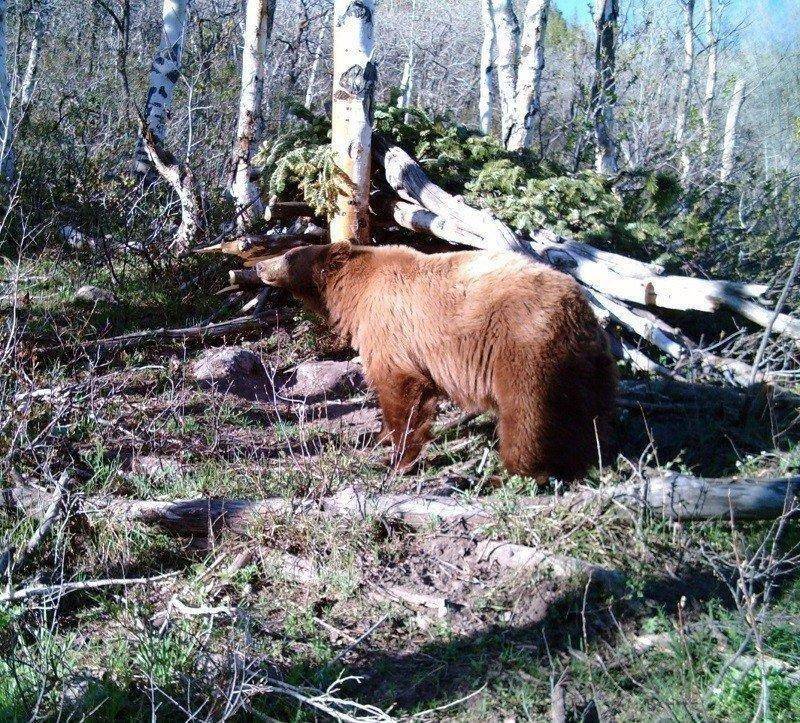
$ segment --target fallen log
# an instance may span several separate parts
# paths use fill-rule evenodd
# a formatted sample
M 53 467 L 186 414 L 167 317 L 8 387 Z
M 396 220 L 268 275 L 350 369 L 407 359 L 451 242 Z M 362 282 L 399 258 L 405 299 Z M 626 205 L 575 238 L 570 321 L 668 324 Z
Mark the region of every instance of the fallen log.
M 492 498 L 483 498 L 480 503 L 467 503 L 452 497 L 412 495 L 368 495 L 348 487 L 334 495 L 317 501 L 292 501 L 279 498 L 248 500 L 209 498 L 169 501 L 149 501 L 110 496 L 85 498 L 79 502 L 83 514 L 124 522 L 136 521 L 159 526 L 175 534 L 207 536 L 225 529 L 240 534 L 252 531 L 254 525 L 272 520 L 276 515 L 310 513 L 361 518 L 378 517 L 420 528 L 434 524 L 458 524 L 472 530 L 498 519 Z M 774 519 L 797 510 L 796 498 L 800 490 L 800 476 L 765 479 L 751 478 L 708 479 L 670 472 L 649 475 L 641 482 L 592 489 L 587 488 L 557 496 L 522 497 L 517 500 L 515 509 L 543 514 L 557 510 L 568 511 L 598 503 L 616 503 L 635 508 L 645 508 L 658 515 L 674 520 L 731 519 L 739 520 Z M 2 490 L 3 507 L 24 515 L 35 516 L 48 506 L 53 497 L 34 487 L 16 487 Z
M 501 541 L 485 540 L 477 542 L 475 553 L 480 560 L 515 570 L 530 572 L 540 571 L 544 569 L 551 571 L 557 577 L 572 577 L 578 575 L 586 577 L 590 581 L 596 583 L 609 590 L 618 589 L 623 585 L 624 577 L 620 572 L 589 563 L 574 557 L 556 554 L 548 550 Z
M 459 219 L 462 227 L 474 230 L 484 243 L 481 248 L 499 248 L 530 253 L 529 246 L 514 234 L 508 226 L 497 219 L 488 211 L 484 211 L 473 208 L 433 183 L 421 167 L 408 153 L 381 134 L 376 132 L 373 137 L 373 151 L 376 161 L 384 170 L 385 179 L 389 185 L 402 199 L 419 205 L 431 212 L 446 219 Z
M 240 236 L 234 239 L 194 249 L 194 253 L 223 253 L 237 256 L 244 259 L 248 259 L 259 256 L 269 257 L 271 255 L 281 254 L 293 248 L 315 243 L 325 243 L 329 237 L 325 230 L 320 232 L 273 234 Z
M 378 134 L 374 144 L 376 160 L 383 169 L 387 183 L 408 206 L 401 206 L 394 218 L 401 226 L 435 235 L 447 241 L 483 249 L 498 249 L 518 251 L 570 274 L 587 287 L 616 300 L 646 306 L 688 311 L 714 312 L 724 306 L 765 328 L 770 323 L 774 313 L 750 300 L 762 296 L 767 289 L 767 285 L 666 275 L 660 267 L 594 248 L 588 244 L 561 237 L 543 229 L 528 239 L 519 236 L 489 212 L 473 208 L 433 183 L 418 163 L 400 147 Z M 800 340 L 800 322 L 785 314 L 779 314 L 773 327 L 778 332 Z
M 261 315 L 240 317 L 226 321 L 180 328 L 161 328 L 145 330 L 117 336 L 86 341 L 79 344 L 74 348 L 95 348 L 102 352 L 116 351 L 138 347 L 145 344 L 167 342 L 205 341 L 233 335 L 265 330 L 280 325 L 282 318 L 275 312 Z M 63 351 L 63 347 L 55 347 L 45 350 L 54 352 Z

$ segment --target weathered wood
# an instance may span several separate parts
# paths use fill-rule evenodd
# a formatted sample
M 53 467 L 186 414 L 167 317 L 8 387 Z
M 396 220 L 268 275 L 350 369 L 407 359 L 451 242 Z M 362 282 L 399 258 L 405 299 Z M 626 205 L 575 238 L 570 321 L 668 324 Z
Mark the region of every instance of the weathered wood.
M 426 209 L 418 204 L 404 201 L 397 201 L 390 205 L 392 217 L 397 224 L 406 229 L 421 233 L 428 233 L 453 244 L 460 244 L 474 247 L 482 242 L 481 237 L 451 220 L 442 217 Z
M 433 524 L 457 524 L 468 529 L 480 528 L 496 519 L 491 497 L 476 503 L 466 503 L 449 497 L 409 495 L 367 495 L 351 488 L 323 500 L 294 502 L 279 498 L 261 500 L 203 499 L 168 501 L 148 501 L 109 496 L 86 498 L 80 501 L 80 511 L 90 517 L 97 516 L 123 523 L 136 521 L 160 527 L 176 535 L 206 536 L 228 530 L 237 534 L 248 534 L 258 525 L 273 520 L 276 515 L 311 513 L 362 518 L 372 516 L 425 528 Z M 517 513 L 574 510 L 601 503 L 617 503 L 633 508 L 645 508 L 653 513 L 672 520 L 732 519 L 737 520 L 770 519 L 797 513 L 800 476 L 765 479 L 747 478 L 705 479 L 677 473 L 652 473 L 641 482 L 570 492 L 560 496 L 540 496 L 517 499 Z M 42 515 L 53 497 L 46 491 L 30 487 L 2 489 L 3 507 L 30 516 Z M 520 551 L 503 543 L 516 557 L 513 564 L 523 567 L 544 562 L 535 552 Z M 570 560 L 546 555 L 550 561 L 565 570 L 579 571 Z
M 490 213 L 473 208 L 433 183 L 414 159 L 397 145 L 376 134 L 374 143 L 376 159 L 384 169 L 387 182 L 403 200 L 392 205 L 392 213 L 399 224 L 410 229 L 429 233 L 450 242 L 483 249 L 501 249 L 521 252 L 572 275 L 581 283 L 616 300 L 661 308 L 714 312 L 724 305 L 760 325 L 767 325 L 772 312 L 743 297 L 757 298 L 767 290 L 766 285 L 668 275 L 660 267 L 599 250 L 585 243 L 559 237 L 546 230 L 538 231 L 530 240 L 520 237 Z M 775 330 L 793 337 L 800 332 L 800 323 L 784 314 L 775 326 Z M 631 310 L 626 307 L 625 316 L 630 319 Z
M 142 126 L 140 142 L 148 160 L 170 185 L 180 200 L 181 210 L 181 221 L 173 241 L 173 247 L 179 255 L 187 252 L 203 235 L 205 229 L 201 197 L 192 171 L 187 164 L 178 162 L 171 152 L 164 148 L 151 130 Z M 141 165 L 146 170 L 148 166 Z
M 223 253 L 238 256 L 244 259 L 273 256 L 282 254 L 291 249 L 310 244 L 327 242 L 328 238 L 327 230 L 321 230 L 304 233 L 270 234 L 241 236 L 230 240 L 195 249 L 194 253 Z
M 254 268 L 247 268 L 245 269 L 234 269 L 229 271 L 229 280 L 231 285 L 236 287 L 249 286 L 253 287 L 262 286 L 263 284 Z
M 475 553 L 480 560 L 516 570 L 532 572 L 550 570 L 555 576 L 565 578 L 579 575 L 610 589 L 618 587 L 623 583 L 623 576 L 617 571 L 591 564 L 577 558 L 558 554 L 546 549 L 539 549 L 528 546 L 510 543 L 505 541 L 483 540 L 477 543 Z
M 117 336 L 86 341 L 78 345 L 79 348 L 95 348 L 101 351 L 116 351 L 138 347 L 147 344 L 169 342 L 206 341 L 233 335 L 267 330 L 280 324 L 281 320 L 277 313 L 255 316 L 247 316 L 210 324 L 203 324 L 180 328 L 164 328 L 150 329 Z M 63 351 L 63 347 L 56 347 L 47 351 Z
M 530 254 L 530 246 L 516 236 L 510 228 L 496 218 L 488 211 L 483 211 L 473 208 L 432 182 L 416 161 L 400 147 L 379 134 L 375 134 L 373 142 L 376 161 L 383 167 L 385 177 L 389 185 L 402 199 L 419 205 L 448 221 L 457 221 L 460 227 L 470 229 L 482 240 L 479 248 L 514 250 Z
M 791 509 L 797 509 L 796 497 L 800 489 L 800 476 L 766 479 L 750 478 L 708 479 L 675 473 L 649 475 L 642 485 L 624 485 L 598 493 L 614 501 L 642 505 L 666 518 L 677 520 L 724 519 L 771 519 L 779 517 Z

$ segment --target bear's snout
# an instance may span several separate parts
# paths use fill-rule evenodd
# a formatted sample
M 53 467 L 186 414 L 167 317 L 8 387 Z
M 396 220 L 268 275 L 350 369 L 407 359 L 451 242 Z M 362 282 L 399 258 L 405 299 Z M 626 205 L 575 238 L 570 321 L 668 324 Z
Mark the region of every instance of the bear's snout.
M 260 261 L 256 264 L 255 269 L 258 276 L 267 286 L 285 286 L 288 273 L 288 262 L 285 254 L 277 257 Z

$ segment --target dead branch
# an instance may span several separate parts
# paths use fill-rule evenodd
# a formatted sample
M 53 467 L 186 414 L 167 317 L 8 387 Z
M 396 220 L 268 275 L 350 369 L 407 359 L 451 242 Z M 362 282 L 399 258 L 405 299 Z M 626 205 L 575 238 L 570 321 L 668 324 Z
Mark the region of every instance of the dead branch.
M 315 243 L 319 244 L 327 242 L 328 236 L 326 231 L 319 232 L 272 234 L 243 236 L 211 245 L 194 249 L 194 253 L 223 253 L 237 256 L 244 259 L 249 259 L 281 254 L 293 248 Z
M 137 578 L 124 578 L 76 581 L 50 585 L 34 585 L 0 594 L 0 602 L 6 603 L 23 601 L 33 596 L 59 597 L 72 592 L 82 591 L 112 586 L 126 586 L 138 584 L 148 584 L 176 576 L 179 572 L 172 572 L 154 576 Z
M 414 527 L 425 527 L 433 523 L 456 523 L 474 529 L 494 520 L 496 516 L 490 497 L 479 503 L 466 503 L 450 497 L 410 495 L 366 495 L 352 488 L 346 489 L 322 500 L 297 503 L 278 498 L 261 500 L 205 499 L 166 501 L 135 500 L 121 497 L 92 497 L 81 500 L 81 510 L 88 518 L 99 517 L 120 522 L 136 521 L 159 526 L 174 534 L 206 536 L 226 529 L 239 534 L 247 534 L 257 525 L 280 514 L 315 513 L 359 518 L 378 517 L 404 523 Z M 596 503 L 616 503 L 635 508 L 645 508 L 666 518 L 685 520 L 714 519 L 773 519 L 795 510 L 795 498 L 800 490 L 800 476 L 767 479 L 749 478 L 707 479 L 669 472 L 651 474 L 641 482 L 592 489 L 587 488 L 557 496 L 540 496 L 520 499 L 517 504 L 520 511 L 572 510 Z M 4 506 L 21 514 L 34 516 L 41 513 L 46 493 L 34 487 L 16 487 L 3 490 Z
M 168 342 L 204 341 L 233 335 L 265 330 L 280 325 L 282 318 L 275 312 L 256 316 L 245 316 L 226 321 L 180 328 L 166 328 L 150 329 L 117 336 L 87 341 L 80 344 L 78 348 L 95 348 L 102 352 L 116 351 L 138 347 L 148 344 Z M 51 351 L 59 351 L 62 347 L 55 347 Z
M 159 173 L 170 185 L 180 200 L 181 208 L 181 221 L 173 241 L 173 246 L 177 254 L 184 254 L 197 242 L 204 233 L 205 225 L 202 213 L 202 202 L 193 173 L 187 164 L 179 162 L 155 137 L 151 130 L 142 126 L 141 138 L 148 157 Z
M 373 138 L 373 148 L 376 162 L 383 168 L 387 183 L 402 199 L 419 205 L 436 215 L 449 220 L 459 220 L 462 227 L 473 229 L 482 240 L 482 248 L 490 248 L 522 251 L 530 253 L 529 247 L 503 223 L 497 219 L 489 212 L 472 208 L 461 200 L 448 193 L 432 182 L 414 159 L 401 148 L 377 132 Z
M 532 572 L 544 569 L 551 571 L 555 576 L 566 578 L 578 575 L 585 577 L 590 581 L 610 590 L 619 588 L 623 582 L 623 576 L 617 571 L 591 564 L 577 558 L 555 554 L 545 549 L 536 549 L 528 546 L 499 541 L 484 540 L 477 543 L 475 552 L 480 560 L 511 569 Z

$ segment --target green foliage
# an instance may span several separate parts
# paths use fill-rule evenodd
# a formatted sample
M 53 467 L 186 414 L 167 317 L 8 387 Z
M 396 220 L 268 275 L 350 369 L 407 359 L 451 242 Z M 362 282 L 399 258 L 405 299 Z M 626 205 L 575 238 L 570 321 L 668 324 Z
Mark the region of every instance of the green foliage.
M 732 668 L 724 676 L 719 689 L 709 706 L 711 715 L 718 720 L 749 721 L 758 707 L 762 692 L 762 681 L 760 668 L 756 667 L 745 673 Z M 772 723 L 782 723 L 797 720 L 796 714 L 800 707 L 800 686 L 789 681 L 784 673 L 779 671 L 769 671 L 766 676 L 766 682 L 769 692 L 769 715 L 763 719 Z
M 589 170 L 570 175 L 557 165 L 540 159 L 529 151 L 509 152 L 493 137 L 483 135 L 443 117 L 432 117 L 417 109 L 403 109 L 390 105 L 379 105 L 375 112 L 375 129 L 408 150 L 436 183 L 453 193 L 462 194 L 470 204 L 490 209 L 515 229 L 532 233 L 543 228 L 599 242 L 614 239 L 631 251 L 665 240 L 665 217 L 672 212 L 681 190 L 675 178 L 662 172 L 633 174 L 624 193 L 615 188 L 613 182 Z M 340 179 L 336 174 L 329 146 L 330 125 L 326 119 L 313 116 L 304 108 L 294 114 L 306 121 L 265 144 L 255 158 L 269 193 L 285 198 L 303 197 L 322 215 L 331 216 Z

